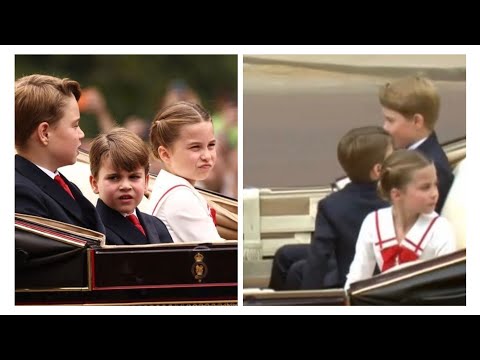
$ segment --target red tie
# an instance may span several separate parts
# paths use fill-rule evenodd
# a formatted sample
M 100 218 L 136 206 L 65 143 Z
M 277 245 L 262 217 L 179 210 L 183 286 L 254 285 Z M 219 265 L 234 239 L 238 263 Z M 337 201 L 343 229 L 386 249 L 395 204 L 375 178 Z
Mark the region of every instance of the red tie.
M 144 229 L 140 223 L 138 219 L 134 214 L 131 214 L 127 216 L 127 219 L 132 222 L 139 231 L 141 231 L 144 236 L 146 236 Z
M 63 179 L 60 175 L 56 175 L 54 178 L 54 180 L 70 195 L 75 201 L 75 199 L 70 189 Z

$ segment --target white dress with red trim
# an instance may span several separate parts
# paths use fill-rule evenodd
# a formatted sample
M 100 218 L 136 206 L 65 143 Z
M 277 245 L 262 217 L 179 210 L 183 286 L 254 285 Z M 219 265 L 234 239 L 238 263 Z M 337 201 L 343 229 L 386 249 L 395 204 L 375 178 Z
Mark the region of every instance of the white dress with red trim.
M 209 242 L 224 241 L 219 235 L 215 225 L 214 218 L 206 200 L 187 180 L 162 169 L 157 176 L 149 201 L 149 213 L 157 217 L 164 222 L 174 242 Z
M 350 268 L 345 287 L 348 288 L 350 283 L 372 277 L 376 263 L 382 272 L 395 268 L 400 265 L 417 260 L 425 260 L 437 257 L 455 251 L 455 236 L 451 225 L 448 220 L 440 216 L 435 212 L 428 214 L 421 214 L 413 226 L 401 241 L 397 240 L 393 221 L 392 206 L 372 212 L 364 219 L 356 244 L 355 256 Z

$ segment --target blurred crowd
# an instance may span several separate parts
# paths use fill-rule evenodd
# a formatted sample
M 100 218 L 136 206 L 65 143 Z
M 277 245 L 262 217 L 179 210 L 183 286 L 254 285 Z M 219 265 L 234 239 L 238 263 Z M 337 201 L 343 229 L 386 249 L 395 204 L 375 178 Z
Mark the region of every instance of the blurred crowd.
M 217 161 L 209 177 L 205 180 L 195 185 L 201 188 L 211 190 L 233 198 L 238 198 L 238 191 L 237 187 L 238 171 L 237 143 L 238 139 L 237 124 L 238 126 L 236 99 L 221 95 L 216 99 L 214 109 L 207 109 L 212 117 L 217 144 Z M 92 114 L 96 119 L 99 131 L 105 133 L 117 126 L 125 127 L 141 137 L 145 142 L 149 143 L 150 120 L 132 114 L 121 121 L 117 121 L 112 114 L 101 91 L 93 86 L 82 89 L 82 95 L 79 101 L 80 112 Z M 197 92 L 182 80 L 175 80 L 169 85 L 165 94 L 159 103 L 159 107 L 155 111 L 179 101 L 186 101 L 203 105 Z M 150 172 L 156 175 L 162 167 L 162 163 L 151 154 L 150 159 Z M 84 138 L 82 146 L 85 150 L 89 149 L 92 138 Z

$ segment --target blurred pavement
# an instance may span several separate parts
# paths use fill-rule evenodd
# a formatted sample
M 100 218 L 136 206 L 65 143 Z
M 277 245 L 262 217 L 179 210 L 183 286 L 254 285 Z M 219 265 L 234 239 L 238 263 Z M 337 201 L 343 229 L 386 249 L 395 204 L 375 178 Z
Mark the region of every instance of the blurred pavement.
M 441 142 L 464 136 L 466 132 L 466 107 L 465 56 L 461 55 L 279 55 L 252 56 L 244 55 L 244 110 L 243 114 L 244 140 L 244 187 L 272 187 L 325 185 L 344 174 L 336 159 L 336 144 L 344 133 L 354 127 L 369 125 L 383 125 L 383 120 L 378 99 L 378 86 L 399 76 L 411 75 L 420 71 L 434 79 L 441 96 L 440 116 L 436 129 Z

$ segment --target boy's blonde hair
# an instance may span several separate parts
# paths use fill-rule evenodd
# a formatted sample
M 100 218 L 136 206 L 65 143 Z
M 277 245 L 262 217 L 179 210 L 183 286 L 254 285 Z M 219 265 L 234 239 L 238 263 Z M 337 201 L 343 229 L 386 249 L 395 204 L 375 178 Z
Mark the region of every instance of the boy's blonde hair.
M 383 161 L 380 179 L 378 183 L 378 194 L 384 199 L 388 201 L 390 200 L 390 193 L 393 188 L 402 189 L 412 180 L 414 171 L 425 168 L 433 163 L 419 152 L 415 150 L 400 149 L 395 151 Z
M 56 77 L 45 75 L 34 74 L 17 79 L 15 83 L 15 145 L 17 149 L 23 148 L 32 134 L 41 122 L 45 121 L 52 125 L 59 121 L 64 115 L 63 111 L 69 97 L 73 94 L 77 102 L 81 95 L 81 89 L 78 82 L 67 78 L 60 79 Z
M 355 128 L 347 132 L 340 140 L 337 147 L 337 156 L 340 164 L 351 181 L 359 183 L 371 182 L 370 173 L 375 164 L 381 164 L 384 160 L 389 146 L 393 146 L 391 136 L 382 128 L 378 126 L 367 126 L 365 127 Z
M 410 118 L 415 114 L 419 114 L 423 116 L 425 125 L 429 130 L 433 130 L 439 115 L 440 103 L 440 97 L 434 83 L 429 79 L 421 75 L 402 78 L 386 84 L 380 88 L 379 95 L 379 101 L 383 107 L 399 112 L 406 118 Z
M 184 125 L 189 125 L 205 121 L 208 122 L 212 122 L 212 119 L 209 113 L 201 106 L 197 104 L 182 101 L 166 107 L 160 110 L 156 115 L 153 121 L 150 131 L 150 140 L 152 151 L 155 157 L 160 159 L 158 151 L 159 146 L 163 146 L 166 148 L 170 148 L 177 139 L 179 138 L 181 129 Z
M 92 176 L 97 179 L 102 163 L 105 159 L 110 158 L 112 164 L 116 170 L 124 170 L 129 172 L 133 171 L 140 166 L 145 169 L 145 174 L 149 173 L 149 153 L 148 148 L 141 138 L 129 130 L 122 128 L 115 128 L 108 133 L 98 135 L 92 142 L 89 153 L 90 161 L 90 168 Z

